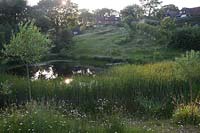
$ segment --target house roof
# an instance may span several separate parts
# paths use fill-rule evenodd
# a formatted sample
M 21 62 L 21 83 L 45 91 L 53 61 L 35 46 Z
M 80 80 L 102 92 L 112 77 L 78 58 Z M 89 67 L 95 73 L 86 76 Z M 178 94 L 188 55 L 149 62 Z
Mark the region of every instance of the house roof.
M 185 11 L 187 15 L 188 14 L 195 16 L 200 16 L 200 7 L 196 7 L 192 8 L 184 8 L 180 11 Z
M 179 11 L 174 11 L 168 10 L 165 14 L 166 16 L 175 17 L 179 14 Z

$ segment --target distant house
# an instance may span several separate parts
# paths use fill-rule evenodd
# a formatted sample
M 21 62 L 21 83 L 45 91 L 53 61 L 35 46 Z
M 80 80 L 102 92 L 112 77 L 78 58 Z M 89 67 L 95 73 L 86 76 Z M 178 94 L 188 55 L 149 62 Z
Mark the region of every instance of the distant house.
M 196 7 L 194 8 L 183 8 L 180 12 L 180 17 L 194 16 L 200 16 L 200 7 Z
M 165 17 L 176 18 L 178 15 L 179 17 L 179 11 L 177 10 L 178 11 L 168 10 L 165 12 Z
M 121 19 L 120 17 L 117 17 L 114 15 L 110 16 L 109 17 L 107 16 L 100 16 L 96 18 L 96 24 L 103 25 L 111 25 L 120 23 Z

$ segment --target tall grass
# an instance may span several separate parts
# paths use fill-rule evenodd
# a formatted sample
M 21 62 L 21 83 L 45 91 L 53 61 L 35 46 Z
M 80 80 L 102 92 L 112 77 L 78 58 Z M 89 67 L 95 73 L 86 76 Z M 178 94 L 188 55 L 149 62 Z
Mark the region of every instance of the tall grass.
M 102 126 L 97 126 L 96 123 L 87 123 L 89 122 L 82 119 L 72 119 L 63 114 L 60 113 L 51 107 L 50 107 L 46 105 L 40 105 L 36 103 L 29 103 L 31 104 L 27 104 L 23 107 L 17 109 L 12 107 L 12 108 L 7 109 L 7 111 L 3 111 L 0 116 L 0 132 L 4 133 L 5 132 L 25 133 L 30 132 L 36 132 L 41 133 L 45 132 L 52 133 L 58 132 L 61 133 L 72 132 L 70 133 L 85 132 L 105 132 L 104 127 Z
M 93 120 L 83 117 L 79 115 L 73 115 L 73 110 L 72 110 L 67 113 L 60 112 L 56 110 L 56 106 L 52 106 L 51 104 L 46 104 L 42 103 L 38 104 L 37 102 L 33 102 L 29 103 L 24 105 L 25 106 L 16 107 L 14 106 L 3 111 L 1 109 L 0 120 L 0 132 L 3 133 L 13 133 L 11 132 L 18 133 L 22 133 L 33 132 L 42 133 L 46 132 L 51 133 L 69 133 L 67 132 L 74 133 L 117 133 L 115 132 L 123 133 L 127 133 L 135 131 L 141 131 L 146 132 L 146 130 L 141 128 L 138 128 L 130 127 L 130 125 L 125 125 L 125 121 L 124 124 L 121 119 L 120 121 L 120 116 L 113 116 L 105 117 L 102 121 L 100 120 Z
M 72 104 L 79 107 L 86 112 L 97 113 L 97 107 L 103 108 L 103 110 L 109 113 L 113 111 L 115 107 L 121 110 L 131 113 L 138 113 L 138 112 L 142 115 L 146 115 L 158 117 L 170 117 L 173 111 L 175 102 L 187 102 L 189 99 L 189 86 L 187 81 L 183 81 L 177 78 L 174 72 L 175 63 L 171 62 L 164 62 L 162 63 L 143 65 L 127 65 L 113 68 L 105 72 L 94 77 L 88 77 L 84 76 L 74 77 L 74 81 L 69 85 L 64 84 L 64 79 L 60 79 L 49 81 L 39 80 L 31 83 L 33 99 L 39 101 L 44 100 L 46 101 L 53 100 L 57 102 L 64 101 Z M 1 104 L 9 104 L 13 102 L 22 103 L 27 101 L 27 84 L 25 79 L 16 77 L 15 76 L 1 75 L 0 78 L 0 82 L 4 82 L 6 81 L 11 83 L 11 89 L 13 92 L 8 96 L 1 97 Z M 197 93 L 200 85 L 197 83 L 195 88 Z

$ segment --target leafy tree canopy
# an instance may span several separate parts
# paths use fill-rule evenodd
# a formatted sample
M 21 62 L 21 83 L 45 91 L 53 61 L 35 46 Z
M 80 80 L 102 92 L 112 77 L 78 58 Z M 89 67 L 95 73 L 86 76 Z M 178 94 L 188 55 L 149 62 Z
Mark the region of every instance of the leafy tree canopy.
M 0 24 L 4 24 L 7 23 L 14 25 L 12 24 L 16 24 L 20 22 L 26 18 L 28 13 L 28 8 L 26 0 L 1 0 L 0 3 Z
M 144 14 L 144 12 L 142 8 L 143 7 L 138 6 L 140 5 L 133 4 L 135 5 L 131 5 L 126 7 L 122 10 L 120 11 L 122 12 L 120 12 L 122 16 L 124 19 L 128 17 L 133 19 L 137 19 L 141 18 Z
M 156 16 L 157 13 L 160 5 L 161 5 L 162 2 L 159 0 L 140 0 L 140 1 L 143 6 L 144 11 L 145 10 L 146 15 L 151 16 Z
M 78 8 L 77 4 L 71 2 L 66 0 L 66 2 L 65 2 L 62 0 L 41 0 L 38 4 L 38 5 L 34 7 L 35 9 L 36 10 L 41 12 L 45 15 L 44 16 L 48 17 L 52 24 L 54 28 L 58 28 L 62 27 L 70 29 L 71 28 L 75 27 L 77 24 L 78 12 Z
M 41 34 L 39 30 L 33 23 L 34 22 L 29 23 L 31 22 L 23 24 L 23 23 L 19 25 L 19 32 L 15 35 L 13 35 L 8 45 L 4 45 L 4 49 L 3 52 L 7 57 L 16 59 L 17 58 L 24 62 L 24 64 L 29 64 L 37 62 L 48 52 L 51 47 L 50 46 L 50 41 L 46 35 Z
M 93 22 L 94 20 L 94 14 L 88 11 L 90 10 L 87 9 L 81 9 L 80 8 L 79 13 L 80 11 L 79 18 L 80 23 L 85 24 L 87 24 L 89 22 Z

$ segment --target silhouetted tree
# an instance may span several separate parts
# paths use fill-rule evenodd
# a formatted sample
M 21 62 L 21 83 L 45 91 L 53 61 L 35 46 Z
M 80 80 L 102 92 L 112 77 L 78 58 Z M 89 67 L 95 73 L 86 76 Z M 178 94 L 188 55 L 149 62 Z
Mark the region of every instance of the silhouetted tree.
M 138 6 L 140 5 L 133 4 L 135 5 L 131 5 L 126 7 L 122 10 L 121 11 L 120 13 L 124 21 L 129 22 L 133 21 L 134 20 L 140 19 L 144 14 L 144 12 L 142 8 L 143 7 Z
M 172 4 L 168 5 L 166 5 L 161 7 L 161 10 L 160 8 L 157 14 L 157 17 L 160 19 L 164 19 L 162 18 L 167 17 L 165 16 L 169 14 L 170 16 L 170 12 L 172 15 L 172 12 L 175 17 L 179 12 L 179 8 L 176 6 Z
M 33 18 L 36 19 L 36 25 L 40 27 L 43 31 L 43 32 L 47 32 L 51 34 L 51 38 L 53 41 L 55 45 L 54 49 L 53 47 L 53 52 L 59 52 L 61 49 L 66 47 L 72 39 L 71 30 L 77 26 L 78 24 L 78 8 L 77 4 L 71 2 L 66 0 L 67 1 L 59 0 L 41 0 L 37 5 L 33 7 L 32 13 Z
M 140 0 L 141 3 L 146 14 L 146 15 L 151 16 L 156 16 L 156 15 L 158 11 L 158 9 L 162 2 L 159 0 Z

